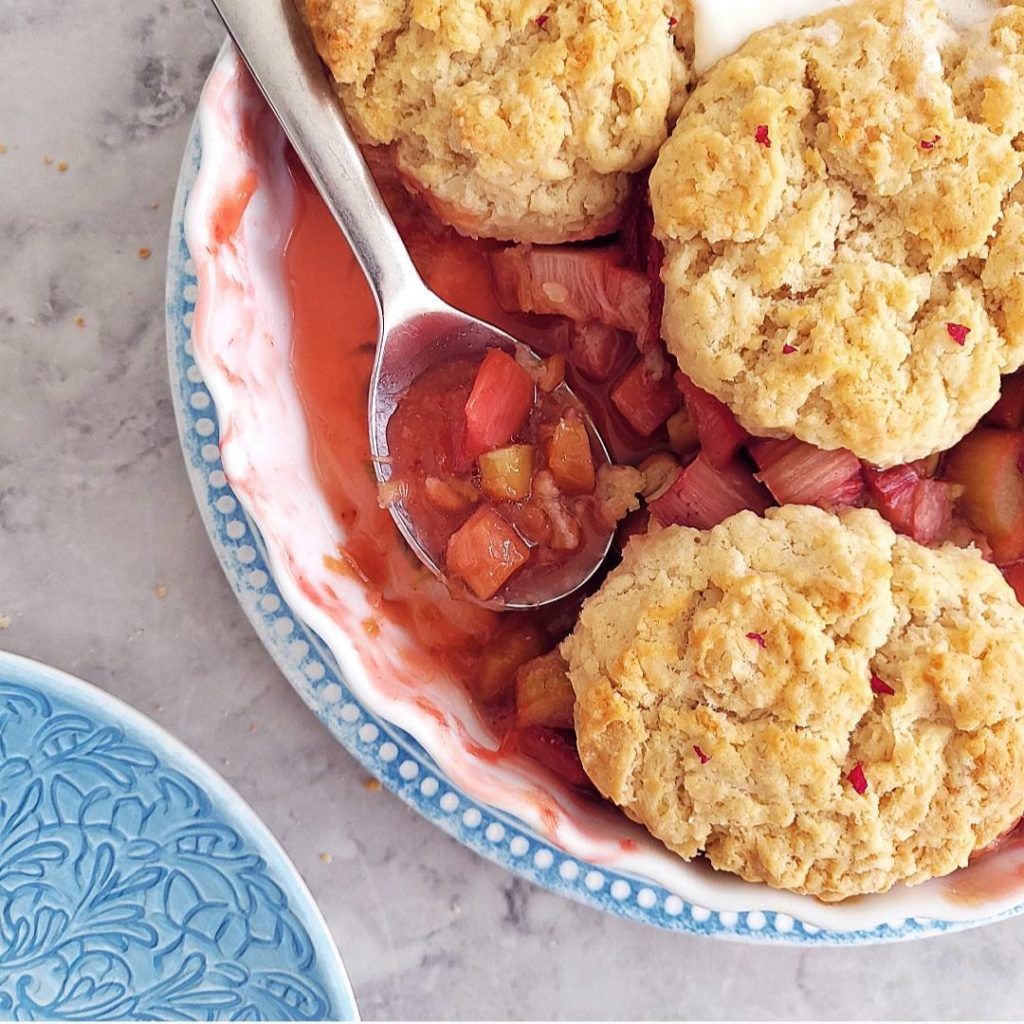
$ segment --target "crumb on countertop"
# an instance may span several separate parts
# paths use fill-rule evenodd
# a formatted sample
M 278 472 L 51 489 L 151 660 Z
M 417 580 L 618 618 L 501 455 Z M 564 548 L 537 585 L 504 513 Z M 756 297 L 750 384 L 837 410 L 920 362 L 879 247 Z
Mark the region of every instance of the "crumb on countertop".
M 148 260 L 152 253 L 151 249 L 148 247 L 140 247 L 138 250 L 138 255 L 139 259 L 144 260 Z
M 0 630 L 4 630 L 10 627 L 12 623 L 12 621 L 10 617 L 0 612 Z
M 321 862 L 325 864 L 330 864 L 332 861 L 332 855 L 328 852 L 321 852 L 320 857 Z
M 74 318 L 75 325 L 81 328 L 86 326 L 86 321 L 84 316 L 79 315 Z
M 382 788 L 381 782 L 375 778 L 371 777 L 364 780 L 362 784 L 364 789 L 370 792 L 379 792 Z
M 154 593 L 157 598 L 162 599 L 168 595 L 169 589 L 167 585 L 159 584 L 154 587 Z
M 69 165 L 67 161 L 62 160 L 57 163 L 57 170 L 61 173 L 65 173 L 69 169 Z

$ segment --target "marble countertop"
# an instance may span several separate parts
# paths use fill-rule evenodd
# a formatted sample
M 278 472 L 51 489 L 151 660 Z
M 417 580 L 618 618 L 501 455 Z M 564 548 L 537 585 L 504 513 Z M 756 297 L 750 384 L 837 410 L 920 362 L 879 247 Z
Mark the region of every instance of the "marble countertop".
M 192 499 L 176 437 L 164 352 L 163 255 L 178 164 L 201 85 L 222 35 L 204 0 L 75 0 L 0 0 L 0 538 L 0 646 L 76 673 L 127 700 L 197 750 L 233 784 L 282 842 L 310 887 L 338 939 L 364 1018 L 943 1018 L 1016 1018 L 1022 1012 L 1014 984 L 1024 955 L 1024 918 L 974 932 L 912 944 L 845 951 L 761 948 L 665 934 L 600 914 L 536 889 L 471 854 L 389 795 L 367 786 L 362 770 L 314 719 L 275 668 L 243 616 L 215 560 Z

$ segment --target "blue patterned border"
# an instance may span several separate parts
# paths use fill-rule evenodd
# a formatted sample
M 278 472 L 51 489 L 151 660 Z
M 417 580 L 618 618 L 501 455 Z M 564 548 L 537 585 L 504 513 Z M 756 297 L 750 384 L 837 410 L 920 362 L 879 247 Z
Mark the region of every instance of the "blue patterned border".
M 916 918 L 890 922 L 870 931 L 832 932 L 775 912 L 717 912 L 683 901 L 678 895 L 624 873 L 593 866 L 565 855 L 515 818 L 475 801 L 452 784 L 414 738 L 367 711 L 347 688 L 335 658 L 320 638 L 288 608 L 270 573 L 262 538 L 227 485 L 220 461 L 217 420 L 212 400 L 193 358 L 190 336 L 198 284 L 183 232 L 184 209 L 200 163 L 201 139 L 195 124 L 185 153 L 170 235 L 167 277 L 167 329 L 169 368 L 181 443 L 200 513 L 226 575 L 255 630 L 289 682 L 342 745 L 372 774 L 413 808 L 468 848 L 535 884 L 612 914 L 676 931 L 751 942 L 796 945 L 855 945 L 899 941 L 958 931 L 1016 915 L 1024 906 L 977 921 L 955 922 Z
M 26 659 L 0 652 L 0 1017 L 21 1020 L 358 1020 L 344 969 L 323 919 L 284 852 L 240 798 L 202 762 L 143 716 L 91 686 Z

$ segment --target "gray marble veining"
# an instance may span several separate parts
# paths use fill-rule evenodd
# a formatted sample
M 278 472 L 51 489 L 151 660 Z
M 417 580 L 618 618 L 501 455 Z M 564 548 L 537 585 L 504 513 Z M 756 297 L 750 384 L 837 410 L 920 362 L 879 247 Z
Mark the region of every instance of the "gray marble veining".
M 876 949 L 804 951 L 743 946 L 663 934 L 599 914 L 535 889 L 472 855 L 388 795 L 365 788 L 361 770 L 313 719 L 271 663 L 231 595 L 202 530 L 179 454 L 166 377 L 163 325 L 163 253 L 179 160 L 198 93 L 222 34 L 202 0 L 0 0 L 0 274 L 0 626 L 0 646 L 48 662 L 92 680 L 152 716 L 215 765 L 266 821 L 303 873 L 339 941 L 365 1018 L 681 1017 L 736 1018 L 1019 1017 L 1018 969 L 1024 958 L 1024 920 L 924 943 Z

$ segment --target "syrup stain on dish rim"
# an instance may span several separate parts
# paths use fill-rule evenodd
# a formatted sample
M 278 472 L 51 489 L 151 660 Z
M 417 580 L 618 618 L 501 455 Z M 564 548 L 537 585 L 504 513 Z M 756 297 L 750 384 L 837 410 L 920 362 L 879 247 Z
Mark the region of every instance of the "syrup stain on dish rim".
M 284 650 L 277 658 L 291 682 L 351 751 L 416 807 L 474 849 L 537 882 L 613 912 L 676 929 L 757 940 L 842 943 L 888 941 L 953 930 L 1020 912 L 1010 899 L 986 903 L 986 915 L 952 901 L 939 883 L 867 899 L 855 906 L 825 907 L 811 900 L 716 876 L 678 860 L 620 819 L 597 818 L 563 793 L 520 764 L 491 773 L 465 742 L 479 750 L 494 748 L 465 699 L 442 680 L 420 678 L 416 701 L 405 700 L 389 671 L 409 676 L 408 650 L 389 648 L 388 640 L 367 644 L 361 625 L 367 596 L 352 580 L 330 581 L 339 588 L 331 595 L 320 589 L 324 544 L 303 542 L 330 535 L 334 525 L 312 479 L 301 408 L 272 343 L 245 354 L 221 345 L 202 360 L 224 429 L 224 461 L 246 511 L 261 526 L 277 585 L 290 605 L 329 642 L 344 669 L 343 680 L 313 632 L 304 634 L 323 659 L 295 673 Z M 239 245 L 196 260 L 208 297 L 216 294 L 217 303 L 195 314 L 197 348 L 217 338 L 270 341 L 285 334 L 289 316 L 281 285 L 280 255 L 292 223 L 295 203 L 279 144 L 253 130 L 260 114 L 231 54 L 226 53 L 211 76 L 200 113 L 207 150 L 190 205 L 189 234 L 198 256 L 220 202 L 235 194 L 248 173 L 260 172 L 260 185 L 239 225 Z M 210 456 L 197 454 L 192 478 L 205 516 L 236 589 L 248 591 L 249 566 L 261 564 L 259 538 L 217 533 L 202 464 Z M 417 735 L 457 789 L 453 792 L 434 780 L 428 793 L 395 772 L 396 751 L 436 772 L 419 747 L 386 722 Z M 289 486 L 275 488 L 275 502 L 268 502 L 249 458 L 260 454 L 267 457 Z M 191 442 L 187 416 L 202 438 L 216 438 L 216 424 L 187 410 L 187 396 L 175 395 L 187 451 Z M 180 298 L 183 257 L 174 259 L 180 238 L 172 236 L 171 315 Z M 267 645 L 275 652 L 281 637 L 251 603 L 246 608 Z M 493 812 L 496 805 L 559 843 L 556 849 L 513 819 Z M 316 599 L 326 597 L 351 625 L 342 627 Z M 273 415 L 273 429 L 259 434 L 261 401 Z M 215 290 L 227 281 L 246 285 L 236 296 Z M 348 687 L 368 711 L 352 702 L 333 707 Z M 188 359 L 172 345 L 172 360 Z M 352 729 L 369 711 L 370 722 Z M 523 854 L 537 846 L 531 862 Z M 675 892 L 695 901 L 685 905 Z

